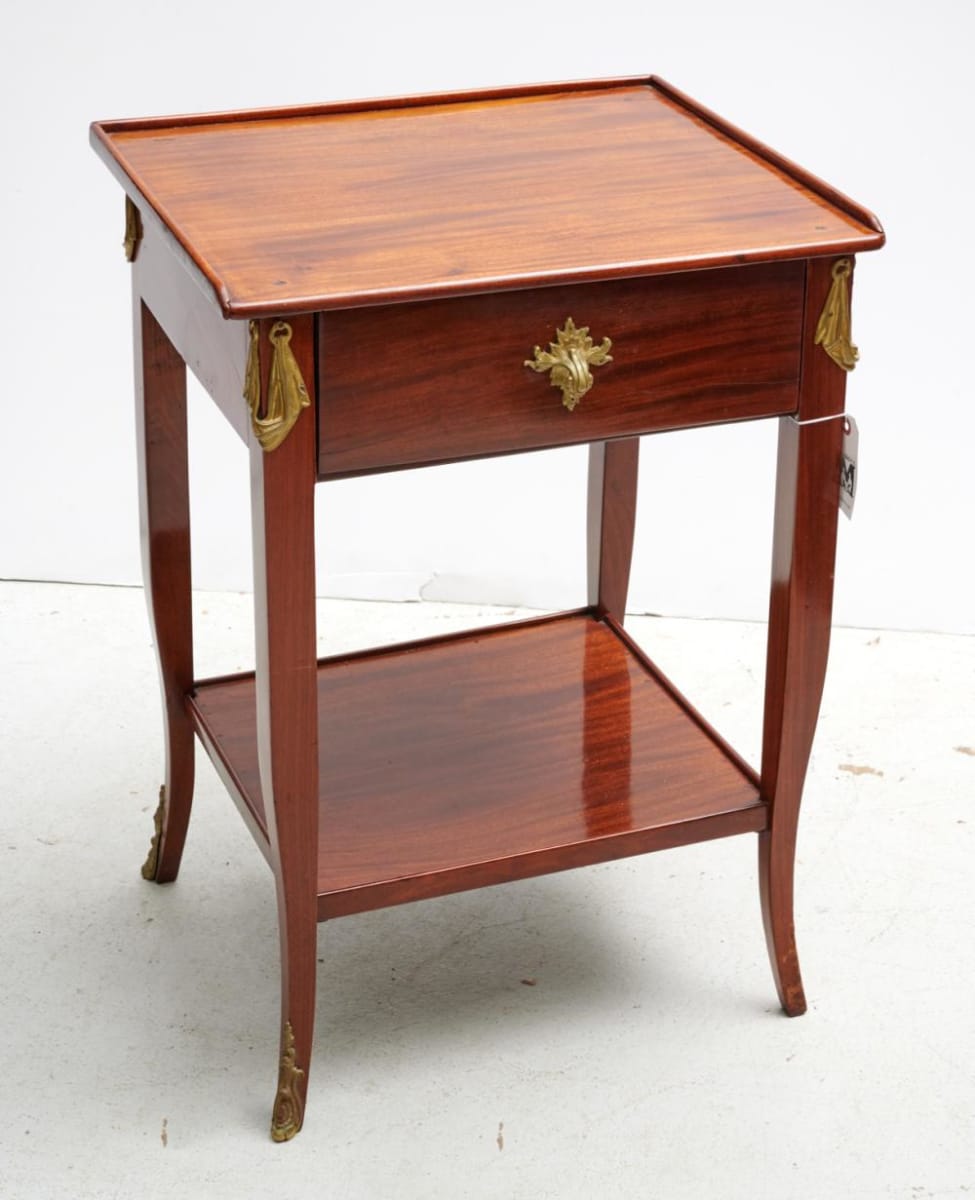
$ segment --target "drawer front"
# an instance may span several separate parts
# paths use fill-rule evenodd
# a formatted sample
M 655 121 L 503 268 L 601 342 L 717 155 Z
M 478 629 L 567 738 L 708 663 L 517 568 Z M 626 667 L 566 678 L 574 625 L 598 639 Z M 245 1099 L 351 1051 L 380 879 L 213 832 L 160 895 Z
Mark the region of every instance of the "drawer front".
M 319 474 L 325 477 L 560 445 L 791 412 L 797 404 L 804 263 L 792 262 L 445 300 L 329 312 L 319 316 Z M 550 375 L 527 366 L 537 344 L 546 352 L 568 319 L 588 328 L 596 346 L 611 338 L 611 361 L 590 367 L 592 386 L 570 412 Z

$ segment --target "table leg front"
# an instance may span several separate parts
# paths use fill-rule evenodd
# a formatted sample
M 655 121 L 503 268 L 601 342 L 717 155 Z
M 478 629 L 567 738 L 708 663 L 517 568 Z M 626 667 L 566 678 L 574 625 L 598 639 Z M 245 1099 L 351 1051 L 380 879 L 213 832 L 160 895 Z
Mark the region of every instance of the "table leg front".
M 316 978 L 318 827 L 318 733 L 315 601 L 314 502 L 316 438 L 314 409 L 304 409 L 284 441 L 271 451 L 251 442 L 252 523 L 254 544 L 257 728 L 260 778 L 276 880 L 281 953 L 282 997 L 279 1078 L 270 1131 L 275 1141 L 289 1140 L 302 1126 L 313 1038 Z M 293 346 L 305 379 L 313 379 L 311 322 L 295 322 Z
M 771 964 L 782 1006 L 788 1015 L 800 1015 L 806 1007 L 795 941 L 793 909 L 793 877 L 799 806 L 822 696 L 829 647 L 838 505 L 838 472 L 842 441 L 842 420 L 802 426 L 785 417 L 780 422 L 776 504 L 762 764 L 762 794 L 770 808 L 768 830 L 758 836 L 761 902 Z
M 194 782 L 194 731 L 185 709 L 185 697 L 193 687 L 193 656 L 186 406 L 186 371 L 182 360 L 136 290 L 134 297 L 134 340 L 141 539 L 147 602 L 158 662 L 163 702 L 165 747 L 165 780 L 160 792 L 151 847 L 142 871 L 144 878 L 161 883 L 174 881 L 179 869 L 190 814 Z
M 833 283 L 833 259 L 815 259 L 807 267 L 802 363 L 797 420 L 780 417 L 761 774 L 761 793 L 769 808 L 769 828 L 759 836 L 759 873 L 762 910 L 771 965 L 782 1007 L 790 1017 L 804 1013 L 806 1004 L 796 948 L 793 911 L 794 867 L 799 807 L 824 687 L 831 627 L 846 382 L 846 374 L 817 343 L 817 327 Z

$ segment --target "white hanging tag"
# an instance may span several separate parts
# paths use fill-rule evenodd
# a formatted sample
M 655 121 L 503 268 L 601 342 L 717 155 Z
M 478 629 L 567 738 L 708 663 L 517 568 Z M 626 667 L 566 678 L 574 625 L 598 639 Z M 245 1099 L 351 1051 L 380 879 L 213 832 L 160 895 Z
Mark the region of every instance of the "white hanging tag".
M 852 518 L 857 486 L 858 466 L 858 443 L 859 437 L 857 424 L 852 416 L 847 415 L 844 420 L 844 431 L 840 477 L 840 493 L 839 500 L 840 508 L 848 518 Z

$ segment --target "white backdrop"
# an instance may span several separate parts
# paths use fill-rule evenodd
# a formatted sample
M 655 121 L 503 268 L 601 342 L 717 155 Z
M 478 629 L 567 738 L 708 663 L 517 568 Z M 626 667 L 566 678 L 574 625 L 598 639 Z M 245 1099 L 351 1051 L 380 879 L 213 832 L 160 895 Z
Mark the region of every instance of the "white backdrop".
M 854 521 L 841 529 L 836 618 L 847 624 L 975 632 L 971 523 L 975 512 L 975 409 L 968 357 L 973 328 L 970 153 L 973 106 L 971 5 L 942 0 L 916 4 L 823 0 L 812 8 L 774 0 L 673 4 L 532 0 L 474 5 L 293 0 L 287 5 L 171 0 L 165 6 L 91 0 L 82 5 L 41 1 L 10 6 L 4 17 L 2 247 L 3 436 L 0 441 L 0 576 L 132 584 L 139 580 L 132 404 L 128 267 L 122 262 L 122 193 L 86 144 L 90 119 L 295 103 L 592 76 L 656 72 L 874 209 L 886 226 L 890 246 L 859 260 L 853 316 L 862 363 L 849 379 L 849 404 L 861 428 L 861 488 Z M 573 449 L 327 485 L 318 489 L 320 590 L 327 595 L 460 599 L 557 607 L 582 601 L 585 451 Z M 645 439 L 631 609 L 670 614 L 758 618 L 765 617 L 775 431 L 767 423 Z M 245 450 L 195 384 L 191 404 L 195 586 L 244 591 L 250 578 Z

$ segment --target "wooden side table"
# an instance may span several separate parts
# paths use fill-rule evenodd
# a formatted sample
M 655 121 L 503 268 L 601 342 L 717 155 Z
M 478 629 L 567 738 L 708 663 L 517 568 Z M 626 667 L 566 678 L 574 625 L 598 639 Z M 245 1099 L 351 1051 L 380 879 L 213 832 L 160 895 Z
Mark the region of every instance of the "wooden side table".
M 846 371 L 855 363 L 848 310 L 854 253 L 882 246 L 885 235 L 871 214 L 654 77 L 374 102 L 94 124 L 92 143 L 126 190 L 126 251 L 132 263 L 144 568 L 165 704 L 166 771 L 145 878 L 162 883 L 176 878 L 189 817 L 198 736 L 275 874 L 280 920 L 282 979 L 280 1073 L 270 1132 L 283 1141 L 301 1128 L 312 1052 L 317 920 L 731 834 L 757 833 L 761 895 L 773 974 L 787 1014 L 805 1010 L 793 929 L 793 864 L 799 802 L 821 697 L 829 636 Z M 316 661 L 313 499 L 315 483 L 364 473 L 583 442 L 590 444 L 587 607 L 549 618 Z M 768 416 L 780 419 L 762 770 L 744 763 L 623 631 L 634 524 L 639 434 Z M 184 363 L 193 371 L 250 449 L 256 607 L 256 672 L 198 681 L 193 666 Z

